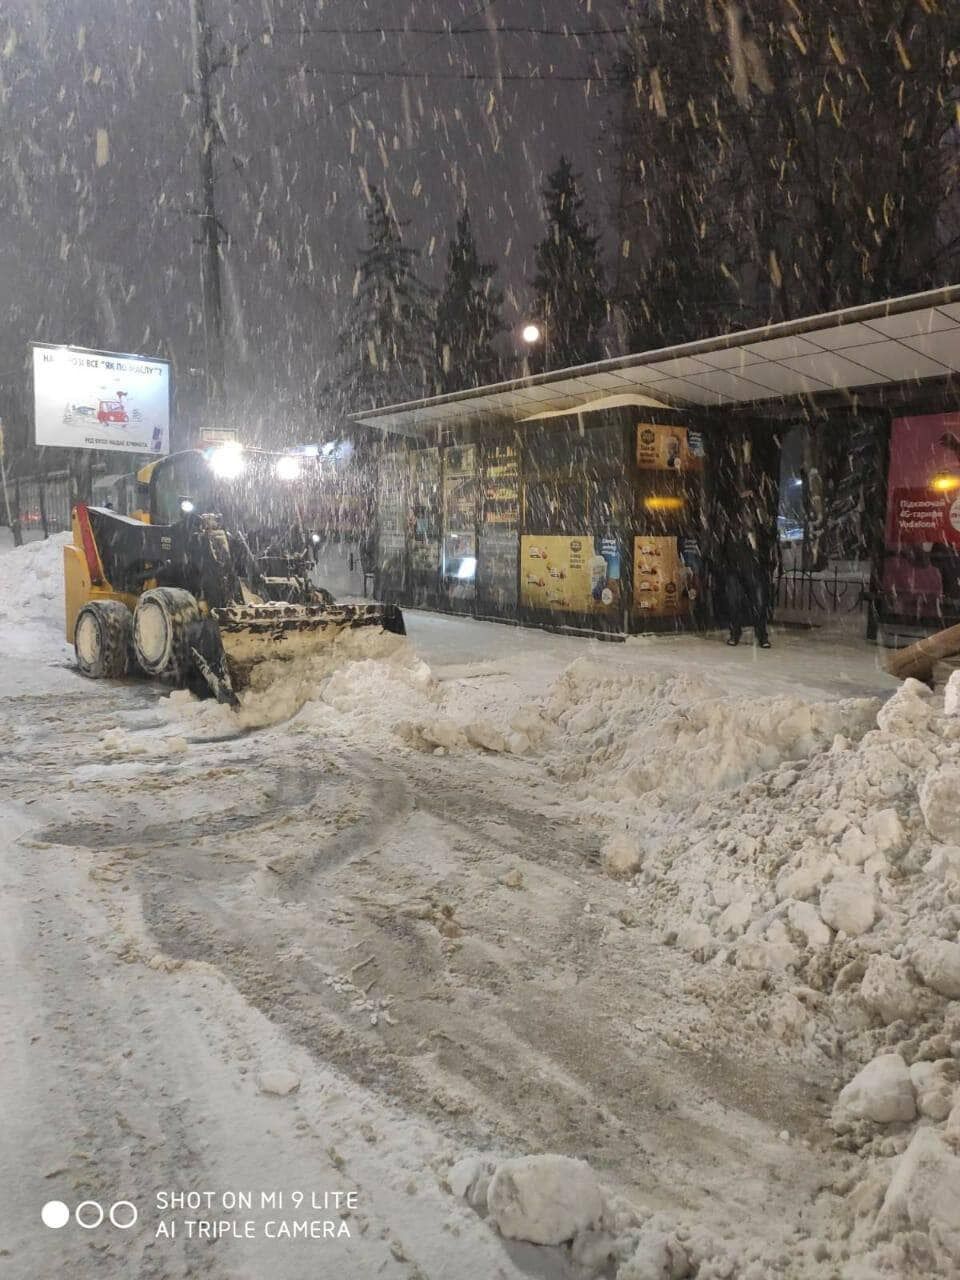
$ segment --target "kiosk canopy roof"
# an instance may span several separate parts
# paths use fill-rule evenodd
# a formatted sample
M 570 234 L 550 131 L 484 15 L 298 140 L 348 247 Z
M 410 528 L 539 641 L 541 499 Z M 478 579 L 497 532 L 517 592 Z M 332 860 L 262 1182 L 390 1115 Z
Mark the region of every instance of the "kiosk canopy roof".
M 455 427 L 486 422 L 520 422 L 583 408 L 630 403 L 656 408 L 724 407 L 889 385 L 938 380 L 960 373 L 960 284 L 942 289 L 721 336 L 641 354 L 626 356 L 447 395 L 355 413 L 353 420 L 386 431 L 419 435 L 433 426 Z

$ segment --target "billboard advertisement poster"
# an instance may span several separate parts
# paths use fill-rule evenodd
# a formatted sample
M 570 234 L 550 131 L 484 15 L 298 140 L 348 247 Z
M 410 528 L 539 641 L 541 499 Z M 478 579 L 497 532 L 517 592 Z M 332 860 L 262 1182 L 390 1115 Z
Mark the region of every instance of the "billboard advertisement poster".
M 930 625 L 946 626 L 960 615 L 960 413 L 950 412 L 897 418 L 891 423 L 885 539 L 885 551 L 881 564 L 881 616 L 886 619 L 928 620 Z
M 664 536 L 641 535 L 634 539 L 634 605 L 636 610 L 650 617 L 673 617 L 686 616 L 696 595 L 699 560 L 699 547 L 693 539 Z
M 521 536 L 521 565 L 520 588 L 521 604 L 529 608 L 554 611 L 599 614 L 616 614 L 621 602 L 621 566 L 619 545 L 616 538 L 584 536 L 526 535 Z
M 957 526 L 960 509 L 956 502 L 960 494 L 960 414 L 948 413 L 895 419 L 891 428 L 887 523 L 887 545 L 889 550 L 921 544 L 943 543 L 960 547 L 960 530 Z
M 637 427 L 637 465 L 640 470 L 668 470 L 681 473 L 702 472 L 704 467 L 704 442 L 702 433 L 680 426 L 660 424 L 640 423 Z
M 72 348 L 33 344 L 35 439 L 36 445 L 162 455 L 169 452 L 170 405 L 169 396 L 169 363 L 163 360 Z
M 891 495 L 891 516 L 895 533 L 895 542 L 900 547 L 942 543 L 960 548 L 960 483 L 956 490 L 939 493 L 931 488 L 899 487 L 893 489 Z

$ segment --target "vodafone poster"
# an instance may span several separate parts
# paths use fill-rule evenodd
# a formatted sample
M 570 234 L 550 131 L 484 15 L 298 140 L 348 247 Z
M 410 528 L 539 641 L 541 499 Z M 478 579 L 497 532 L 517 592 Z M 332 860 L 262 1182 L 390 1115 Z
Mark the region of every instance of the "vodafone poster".
M 886 540 L 889 551 L 932 544 L 945 544 L 960 549 L 960 413 L 898 418 L 892 424 L 891 437 Z
M 952 413 L 898 418 L 891 425 L 885 553 L 882 564 L 883 612 L 886 617 L 943 623 L 944 618 L 955 616 L 960 606 L 960 414 Z

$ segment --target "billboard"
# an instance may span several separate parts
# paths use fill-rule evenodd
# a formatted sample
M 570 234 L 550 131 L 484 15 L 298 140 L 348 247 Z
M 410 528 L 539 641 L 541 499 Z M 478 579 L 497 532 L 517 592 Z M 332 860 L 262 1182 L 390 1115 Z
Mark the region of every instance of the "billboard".
M 620 546 L 615 538 L 601 538 L 585 534 L 576 537 L 535 535 L 522 535 L 521 540 L 521 575 L 520 582 L 521 604 L 530 608 L 583 613 L 615 614 L 621 602 Z
M 169 452 L 169 362 L 162 360 L 66 347 L 33 344 L 35 439 L 36 445 L 120 451 L 132 454 L 165 454 Z

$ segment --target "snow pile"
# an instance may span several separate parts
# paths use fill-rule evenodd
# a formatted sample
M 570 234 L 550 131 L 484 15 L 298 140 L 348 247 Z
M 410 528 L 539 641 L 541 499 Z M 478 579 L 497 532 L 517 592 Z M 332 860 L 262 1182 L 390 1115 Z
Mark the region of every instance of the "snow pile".
M 619 801 L 619 809 L 687 811 L 691 798 L 730 789 L 786 760 L 802 760 L 832 742 L 837 734 L 860 737 L 876 713 L 877 702 L 866 699 L 814 703 L 796 698 L 732 698 L 710 679 L 685 673 L 670 677 L 658 673 L 617 671 L 585 658 L 577 661 L 562 674 L 548 699 L 543 715 L 558 730 L 546 758 L 549 770 L 581 797 L 596 799 L 598 814 L 608 813 L 610 799 Z
M 604 1201 L 592 1169 L 583 1161 L 557 1155 L 544 1155 L 504 1160 L 494 1170 L 487 1187 L 486 1206 L 491 1220 L 505 1237 L 540 1244 L 561 1244 L 584 1232 L 600 1226 L 604 1210 Z
M 960 946 L 956 945 L 960 897 L 960 717 L 945 716 L 940 703 L 925 687 L 908 681 L 876 715 L 876 726 L 854 743 L 845 735 L 804 761 L 794 756 L 745 784 L 732 796 L 713 795 L 702 785 L 703 800 L 690 811 L 661 819 L 652 839 L 648 828 L 639 895 L 661 922 L 674 929 L 678 941 L 696 939 L 692 949 L 716 963 L 792 970 L 821 991 L 855 958 L 862 960 L 863 998 L 871 1014 L 890 1022 L 902 1010 L 924 1008 L 920 990 L 950 999 L 960 997 Z M 861 707 L 838 704 L 833 722 L 816 706 L 808 707 L 809 721 L 823 735 L 846 717 L 849 732 Z
M 63 547 L 72 541 L 70 533 L 61 533 L 44 540 L 31 541 L 0 556 L 0 621 L 10 624 L 20 624 L 28 620 L 54 623 L 58 628 L 62 627 L 63 613 Z
M 351 715 L 375 725 L 402 713 L 421 715 L 435 704 L 436 692 L 429 668 L 419 659 L 406 639 L 374 628 L 344 629 L 320 652 L 305 658 L 264 662 L 252 670 L 250 687 L 241 692 L 238 710 L 176 690 L 159 703 L 164 718 L 195 737 L 215 737 L 278 724 L 299 715 L 301 725 L 319 724 L 327 727 L 336 717 L 331 712 Z
M 874 728 L 858 733 L 863 704 L 799 708 L 781 700 L 765 703 L 767 713 L 782 709 L 792 727 L 787 734 L 757 709 L 712 699 L 680 706 L 681 683 L 650 688 L 649 704 L 632 736 L 621 731 L 625 709 L 600 693 L 586 705 L 604 704 L 608 719 L 583 715 L 585 699 L 571 697 L 566 708 L 556 698 L 547 712 L 574 735 L 563 747 L 572 780 L 598 778 L 609 761 L 609 787 L 622 803 L 608 807 L 604 869 L 620 878 L 637 856 L 641 866 L 623 890 L 634 909 L 663 928 L 665 938 L 706 966 L 702 994 L 716 1003 L 715 1016 L 738 1019 L 786 1056 L 834 1065 L 840 1089 L 830 1121 L 833 1142 L 858 1156 L 840 1214 L 864 1254 L 890 1274 L 913 1275 L 911 1259 L 922 1246 L 924 1275 L 954 1275 L 960 1265 L 960 993 L 960 715 L 946 713 L 943 700 L 915 681 L 907 681 L 874 716 Z M 661 808 L 638 824 L 635 799 L 653 794 Z M 594 747 L 576 762 L 577 722 Z M 755 774 L 733 792 L 717 789 L 742 771 Z M 567 673 L 566 686 L 582 692 L 581 672 Z M 643 759 L 643 750 L 660 751 L 661 768 Z M 952 1201 L 938 1192 L 943 1179 L 952 1187 Z M 689 770 L 682 771 L 682 744 L 689 748 Z M 626 767 L 629 785 L 614 779 Z
M 512 1158 L 466 1157 L 450 1168 L 447 1181 L 451 1191 L 484 1217 L 505 1238 L 546 1246 L 563 1246 L 576 1274 L 615 1276 L 617 1280 L 719 1280 L 737 1275 L 750 1280 L 765 1280 L 781 1271 L 781 1257 L 768 1257 L 762 1244 L 731 1248 L 700 1227 L 687 1224 L 669 1214 L 629 1204 L 603 1190 L 587 1162 L 553 1153 Z
M 606 819 L 615 800 L 620 816 L 631 810 L 645 815 L 686 809 L 692 797 L 730 789 L 786 760 L 800 760 L 831 744 L 838 734 L 857 739 L 870 727 L 879 705 L 872 698 L 818 703 L 796 698 L 748 698 L 728 696 L 714 681 L 696 675 L 625 671 L 582 657 L 563 672 L 542 705 L 504 706 L 497 717 L 478 717 L 469 708 L 445 706 L 441 715 L 399 725 L 400 734 L 414 747 L 441 751 L 479 749 L 541 758 L 544 768 L 563 783 L 567 794 L 580 799 L 593 815 Z

